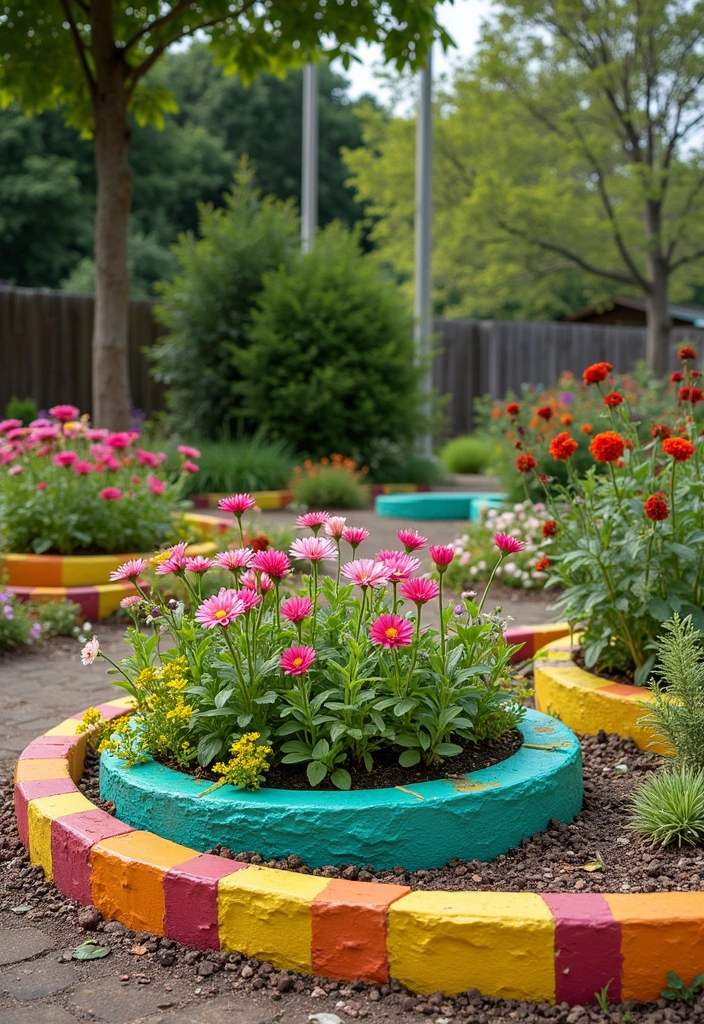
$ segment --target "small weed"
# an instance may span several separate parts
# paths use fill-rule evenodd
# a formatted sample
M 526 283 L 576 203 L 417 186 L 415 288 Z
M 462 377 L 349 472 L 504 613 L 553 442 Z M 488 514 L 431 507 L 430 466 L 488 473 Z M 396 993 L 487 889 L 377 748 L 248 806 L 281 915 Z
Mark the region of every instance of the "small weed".
M 602 1011 L 607 1011 L 609 1007 L 609 999 L 608 992 L 613 979 L 610 979 L 609 981 L 601 990 L 594 993 L 597 1003 Z
M 667 975 L 667 987 L 661 991 L 661 996 L 665 999 L 672 1001 L 680 1000 L 691 1006 L 695 1002 L 697 995 L 701 992 L 704 987 L 704 974 L 700 974 L 694 977 L 689 984 L 685 983 L 675 971 L 669 971 Z

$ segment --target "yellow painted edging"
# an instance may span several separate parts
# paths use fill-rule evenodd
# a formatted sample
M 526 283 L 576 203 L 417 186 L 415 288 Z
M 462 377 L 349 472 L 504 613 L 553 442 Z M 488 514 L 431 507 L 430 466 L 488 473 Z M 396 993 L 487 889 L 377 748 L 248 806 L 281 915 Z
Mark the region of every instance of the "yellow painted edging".
M 576 732 L 594 735 L 601 730 L 632 739 L 640 749 L 667 754 L 669 749 L 656 739 L 654 731 L 638 722 L 648 711 L 647 705 L 653 701 L 650 691 L 642 687 L 616 685 L 575 665 L 569 643 L 563 639 L 548 644 L 536 654 L 534 665 L 534 686 L 536 709 L 557 718 Z

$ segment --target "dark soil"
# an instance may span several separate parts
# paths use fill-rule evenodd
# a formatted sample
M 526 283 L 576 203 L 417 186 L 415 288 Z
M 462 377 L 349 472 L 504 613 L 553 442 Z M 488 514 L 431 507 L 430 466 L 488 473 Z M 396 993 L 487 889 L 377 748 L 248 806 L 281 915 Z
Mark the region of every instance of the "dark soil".
M 634 668 L 622 669 L 600 668 L 596 666 L 587 668 L 585 664 L 583 649 L 579 647 L 573 651 L 573 660 L 576 665 L 581 668 L 600 678 L 605 679 L 612 683 L 618 683 L 632 685 L 635 687 L 634 678 Z M 642 686 L 636 689 L 643 690 Z
M 401 767 L 398 762 L 398 753 L 388 750 L 375 755 L 373 772 L 369 773 L 364 766 L 343 765 L 350 773 L 352 779 L 351 790 L 374 789 L 413 785 L 421 783 L 475 772 L 503 761 L 517 752 L 523 742 L 521 732 L 515 730 L 497 740 L 469 744 L 461 755 L 432 766 L 421 764 L 411 767 Z M 280 764 L 270 770 L 262 788 L 292 790 L 311 790 L 304 765 L 294 765 Z M 219 781 L 221 777 L 197 765 L 191 773 L 195 778 Z M 159 759 L 165 766 L 177 771 L 184 771 L 173 759 Z M 337 790 L 328 777 L 315 789 L 320 790 Z

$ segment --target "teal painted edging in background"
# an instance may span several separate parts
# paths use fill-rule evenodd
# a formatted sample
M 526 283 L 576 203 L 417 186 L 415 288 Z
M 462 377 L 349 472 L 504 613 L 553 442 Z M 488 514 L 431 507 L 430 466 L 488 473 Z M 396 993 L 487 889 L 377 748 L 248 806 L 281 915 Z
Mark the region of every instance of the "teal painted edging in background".
M 103 752 L 100 769 L 100 797 L 114 801 L 118 818 L 138 828 L 204 852 L 220 842 L 233 851 L 259 851 L 267 860 L 297 853 L 311 868 L 354 863 L 387 870 L 399 864 L 410 870 L 443 867 L 452 857 L 488 861 L 518 845 L 521 840 L 545 829 L 551 818 L 570 823 L 582 805 L 582 764 L 580 743 L 566 725 L 530 709 L 520 727 L 525 742 L 551 748 L 523 747 L 508 760 L 460 779 L 446 779 L 400 788 L 343 792 L 293 791 L 269 789 L 245 793 L 226 786 L 202 798 L 197 795 L 210 785 L 152 762 L 126 769 L 116 756 Z
M 485 508 L 498 508 L 504 504 L 506 496 L 498 492 L 476 492 L 472 493 L 444 492 L 432 492 L 430 493 L 398 494 L 381 495 L 377 497 L 375 506 L 377 514 L 384 517 L 391 517 L 434 520 L 466 519 L 475 521 L 479 519 L 481 510 Z

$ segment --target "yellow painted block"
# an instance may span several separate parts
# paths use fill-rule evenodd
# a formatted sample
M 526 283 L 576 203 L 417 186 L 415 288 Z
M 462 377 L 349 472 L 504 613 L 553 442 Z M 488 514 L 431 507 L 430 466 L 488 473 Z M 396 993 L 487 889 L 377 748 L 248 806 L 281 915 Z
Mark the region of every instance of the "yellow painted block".
M 219 880 L 218 888 L 218 912 L 221 949 L 240 952 L 247 956 L 269 961 L 276 967 L 311 974 L 312 903 L 328 885 L 328 879 L 272 869 L 252 866 Z
M 48 736 L 70 736 L 79 735 L 78 727 L 81 723 L 81 718 L 69 718 L 50 729 L 43 735 Z
M 94 586 L 110 583 L 110 573 L 126 560 L 141 557 L 137 552 L 123 555 L 73 556 L 65 556 L 62 561 L 61 568 L 61 585 L 67 587 L 77 587 Z
M 51 822 L 57 818 L 73 813 L 96 809 L 94 805 L 80 792 L 63 794 L 37 798 L 29 801 L 28 808 L 29 855 L 32 863 L 41 865 L 48 879 L 53 878 L 51 847 Z
M 398 900 L 389 909 L 387 945 L 390 975 L 414 991 L 426 994 L 441 990 L 451 995 L 474 987 L 487 996 L 552 1003 L 555 998 L 554 953 L 554 920 L 548 907 L 539 895 L 531 893 L 512 893 L 416 891 Z
M 128 709 L 135 707 L 136 703 L 135 699 L 129 696 L 124 696 L 108 701 L 100 702 L 105 706 Z
M 67 758 L 30 758 L 18 761 L 15 766 L 14 782 L 24 782 L 50 779 L 69 778 L 69 763 Z
M 117 611 L 123 598 L 136 592 L 131 586 L 125 586 L 121 584 L 117 584 L 98 588 L 98 618 L 102 620 Z
M 614 731 L 603 722 L 603 701 L 599 700 L 599 693 L 609 682 L 575 667 L 562 667 L 541 662 L 535 664 L 534 677 L 535 702 L 537 710 L 553 715 L 576 732 L 595 734 L 603 727 L 608 732 Z
M 254 498 L 258 507 L 263 511 L 270 510 L 279 510 L 281 507 L 281 491 L 263 491 L 261 492 L 256 492 L 252 495 Z

